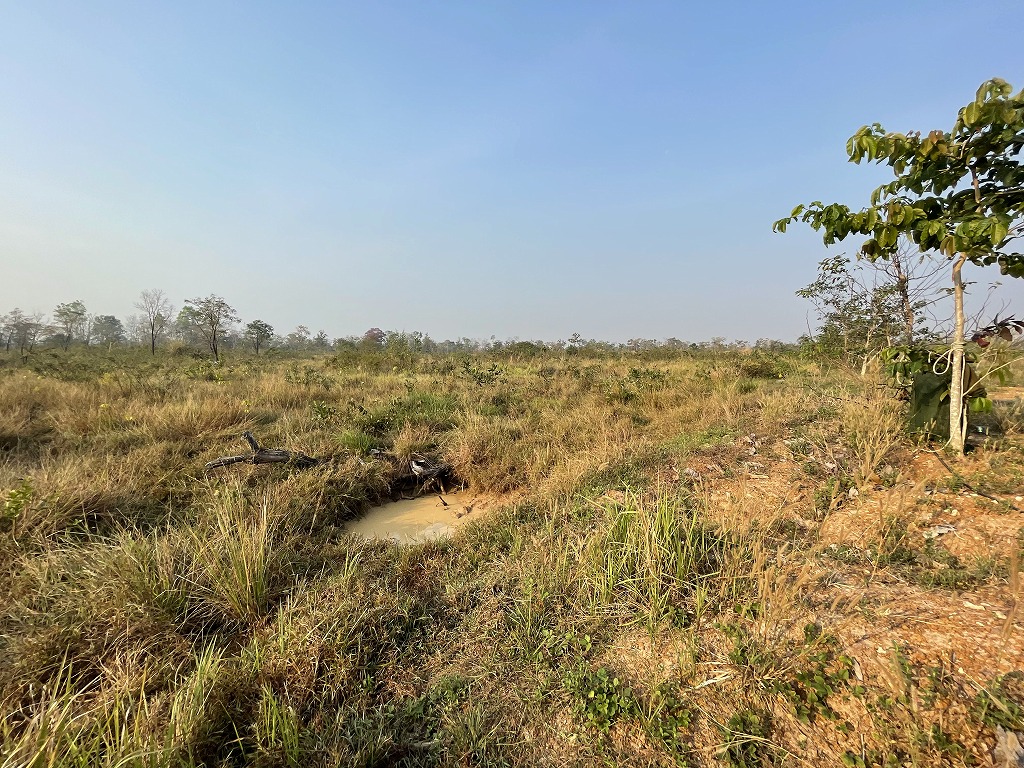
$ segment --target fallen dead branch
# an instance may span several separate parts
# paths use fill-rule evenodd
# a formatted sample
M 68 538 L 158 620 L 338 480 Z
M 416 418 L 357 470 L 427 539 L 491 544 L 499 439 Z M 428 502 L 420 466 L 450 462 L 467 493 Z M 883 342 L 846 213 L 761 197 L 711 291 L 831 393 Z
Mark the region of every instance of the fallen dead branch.
M 247 442 L 252 450 L 251 454 L 244 454 L 221 457 L 205 464 L 207 470 L 239 463 L 261 464 L 280 463 L 286 463 L 301 468 L 307 468 L 319 464 L 318 460 L 303 453 L 290 451 L 282 449 L 272 449 L 261 447 L 251 432 L 247 431 L 242 434 L 242 438 Z

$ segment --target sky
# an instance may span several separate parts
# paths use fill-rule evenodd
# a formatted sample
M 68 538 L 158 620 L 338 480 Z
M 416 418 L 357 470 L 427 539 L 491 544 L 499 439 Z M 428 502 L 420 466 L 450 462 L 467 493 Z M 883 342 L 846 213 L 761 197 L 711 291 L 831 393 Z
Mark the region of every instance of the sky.
M 91 312 L 127 317 L 142 289 L 162 288 L 174 302 L 214 293 L 227 299 L 245 320 L 264 319 L 284 334 L 300 324 L 337 336 L 360 335 L 370 327 L 430 333 L 433 338 L 605 339 L 796 339 L 814 321 L 812 309 L 793 292 L 815 279 L 817 263 L 827 255 L 818 235 L 802 225 L 774 235 L 770 226 L 798 203 L 819 200 L 861 206 L 889 171 L 847 162 L 844 143 L 862 124 L 880 122 L 889 130 L 948 129 L 982 82 L 995 76 L 1024 87 L 1024 4 L 1016 0 L 963 2 L 829 2 L 537 1 L 191 2 L 0 1 L 0 309 L 51 312 L 57 303 L 81 299 Z M 1000 288 L 1004 300 L 1024 316 L 1024 283 Z M 975 269 L 964 276 L 980 283 L 999 278 L 996 270 Z M 850 239 L 839 249 L 853 256 L 858 244 Z

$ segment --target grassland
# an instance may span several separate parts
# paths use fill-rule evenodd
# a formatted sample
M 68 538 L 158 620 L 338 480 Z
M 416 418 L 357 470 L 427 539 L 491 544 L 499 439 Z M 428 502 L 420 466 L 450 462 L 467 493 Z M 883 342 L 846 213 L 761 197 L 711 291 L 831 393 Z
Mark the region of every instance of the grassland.
M 950 471 L 902 432 L 900 408 L 874 380 L 788 354 L 715 353 L 488 356 L 352 354 L 303 360 L 238 359 L 217 367 L 188 357 L 41 356 L 30 366 L 8 359 L 0 372 L 0 754 L 6 766 L 374 765 L 966 765 L 990 762 L 1002 731 L 1024 731 L 1024 633 L 1017 612 L 1021 529 L 1015 496 L 1024 488 L 1019 413 L 1003 410 L 1007 439 L 978 449 Z M 461 483 L 506 502 L 448 539 L 407 547 L 355 538 L 343 524 L 392 494 L 402 463 L 415 453 L 449 463 Z M 264 442 L 324 459 L 314 468 L 239 465 L 206 472 L 204 462 L 237 451 L 245 429 Z

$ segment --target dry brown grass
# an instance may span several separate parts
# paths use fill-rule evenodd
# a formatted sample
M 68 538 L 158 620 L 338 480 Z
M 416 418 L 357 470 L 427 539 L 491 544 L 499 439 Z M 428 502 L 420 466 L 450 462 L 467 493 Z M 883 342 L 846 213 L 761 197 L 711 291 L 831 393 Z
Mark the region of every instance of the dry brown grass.
M 983 569 L 953 564 L 951 549 L 925 547 L 920 531 L 949 517 L 954 501 L 937 502 L 936 479 L 910 460 L 893 403 L 868 382 L 791 358 L 778 367 L 729 354 L 653 361 L 559 356 L 491 361 L 417 358 L 398 366 L 369 358 L 286 361 L 215 369 L 189 361 L 66 381 L 20 373 L 0 378 L 0 558 L 0 690 L 2 757 L 6 765 L 373 764 L 447 765 L 624 764 L 830 764 L 857 758 L 872 766 L 891 754 L 917 765 L 956 765 L 987 758 L 995 722 L 1015 711 L 992 678 L 1021 667 L 1016 532 L 995 503 L 970 518 L 993 555 Z M 512 493 L 517 500 L 441 541 L 406 548 L 355 539 L 342 524 L 394 491 L 396 474 L 414 453 L 448 463 L 473 492 Z M 315 469 L 238 465 L 208 474 L 205 461 L 244 449 L 238 435 L 247 428 L 268 446 L 292 448 L 324 459 Z M 1023 462 L 1001 449 L 961 464 L 971 481 L 1008 496 Z M 992 648 L 935 682 L 935 647 L 968 648 L 973 625 Z M 971 709 L 983 685 L 1001 702 L 998 716 Z M 925 616 L 931 635 L 908 629 Z

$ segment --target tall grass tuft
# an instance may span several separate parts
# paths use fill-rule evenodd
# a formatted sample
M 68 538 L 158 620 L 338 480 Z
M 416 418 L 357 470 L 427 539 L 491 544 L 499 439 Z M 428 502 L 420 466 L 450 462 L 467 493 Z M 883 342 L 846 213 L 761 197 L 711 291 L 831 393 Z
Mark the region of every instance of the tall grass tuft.
M 293 767 L 302 765 L 301 744 L 301 724 L 295 708 L 281 700 L 274 692 L 270 686 L 264 685 L 259 702 L 254 726 L 254 737 L 256 749 L 262 759 L 271 764 Z
M 860 398 L 844 401 L 840 416 L 845 433 L 845 441 L 854 458 L 853 471 L 854 480 L 860 487 L 873 481 L 880 466 L 899 444 L 905 433 L 904 420 L 899 403 L 878 388 L 868 386 Z
M 266 495 L 254 505 L 238 487 L 220 490 L 208 507 L 210 518 L 206 526 L 198 526 L 189 530 L 188 547 L 195 572 L 194 579 L 204 597 L 227 618 L 247 623 L 265 616 L 270 602 L 278 593 L 282 575 L 283 551 L 286 547 L 281 519 L 273 513 L 270 497 Z
M 34 713 L 26 718 L 10 717 L 0 723 L 0 767 L 65 768 L 121 768 L 126 765 L 147 768 L 189 767 L 196 764 L 193 755 L 196 744 L 203 740 L 209 721 L 208 705 L 223 668 L 223 653 L 209 645 L 195 659 L 191 673 L 181 679 L 167 702 L 161 693 L 146 699 L 146 669 L 136 690 L 111 692 L 109 696 L 91 696 L 74 688 L 75 672 L 71 664 L 66 664 L 52 682 L 44 687 Z
M 629 623 L 644 621 L 652 629 L 665 618 L 683 626 L 699 622 L 707 599 L 707 582 L 721 571 L 725 542 L 716 532 L 707 526 L 699 514 L 681 498 L 664 494 L 650 500 L 639 494 L 629 493 L 622 505 L 616 504 L 607 508 L 608 520 L 605 528 L 597 533 L 591 542 L 590 559 L 594 600 L 600 605 L 610 606 L 625 613 Z

